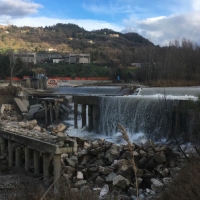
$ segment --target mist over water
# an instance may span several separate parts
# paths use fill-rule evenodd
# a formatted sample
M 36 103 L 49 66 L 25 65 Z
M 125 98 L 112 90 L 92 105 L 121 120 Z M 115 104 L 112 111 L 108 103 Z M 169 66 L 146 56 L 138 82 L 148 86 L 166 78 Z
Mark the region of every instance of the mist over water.
M 122 139 L 122 134 L 119 132 L 117 132 L 109 136 L 102 133 L 103 134 L 98 134 L 95 132 L 88 132 L 86 127 L 75 129 L 72 127 L 70 127 L 67 131 L 66 133 L 70 136 L 74 137 L 78 137 L 83 138 L 87 140 L 94 140 L 99 138 L 103 138 L 107 141 L 112 142 L 118 144 L 125 144 L 125 142 L 123 138 Z M 140 144 L 146 141 L 147 140 L 145 134 L 143 133 L 137 133 L 133 134 L 128 132 L 129 137 L 131 142 L 133 142 L 137 144 Z

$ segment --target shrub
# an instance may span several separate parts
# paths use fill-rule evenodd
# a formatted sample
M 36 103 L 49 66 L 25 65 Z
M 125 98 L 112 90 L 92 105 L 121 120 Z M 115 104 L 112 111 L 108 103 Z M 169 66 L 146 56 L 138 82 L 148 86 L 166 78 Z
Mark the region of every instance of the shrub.
M 200 185 L 200 157 L 197 157 L 190 159 L 190 162 L 184 167 L 181 170 L 178 176 L 173 182 L 164 192 L 162 196 L 161 200 L 199 200 L 200 198 L 200 189 L 199 191 Z

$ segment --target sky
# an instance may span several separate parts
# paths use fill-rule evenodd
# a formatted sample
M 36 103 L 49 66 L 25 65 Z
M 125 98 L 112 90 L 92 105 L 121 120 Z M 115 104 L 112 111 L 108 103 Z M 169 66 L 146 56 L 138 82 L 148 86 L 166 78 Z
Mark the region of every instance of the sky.
M 31 26 L 35 27 L 42 26 L 50 26 L 59 23 L 71 23 L 76 24 L 88 31 L 106 28 L 112 29 L 112 30 L 125 33 L 130 32 L 135 32 L 148 39 L 156 45 L 168 45 L 170 41 L 177 39 L 182 40 L 182 38 L 189 39 L 200 44 L 200 0 L 55 0 L 0 0 L 0 25 L 6 25 L 10 24 L 18 26 Z

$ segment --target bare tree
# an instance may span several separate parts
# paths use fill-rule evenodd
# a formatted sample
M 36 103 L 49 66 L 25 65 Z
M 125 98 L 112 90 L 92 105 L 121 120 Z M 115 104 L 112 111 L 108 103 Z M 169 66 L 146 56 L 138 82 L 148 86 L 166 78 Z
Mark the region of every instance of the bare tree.
M 14 54 L 13 50 L 9 50 L 8 49 L 7 54 L 9 58 L 9 63 L 10 77 L 10 81 L 9 85 L 12 86 L 13 86 L 13 77 L 15 77 L 15 76 L 20 74 L 22 71 L 23 67 L 23 63 L 20 57 L 20 53 L 19 56 L 15 58 L 14 55 Z

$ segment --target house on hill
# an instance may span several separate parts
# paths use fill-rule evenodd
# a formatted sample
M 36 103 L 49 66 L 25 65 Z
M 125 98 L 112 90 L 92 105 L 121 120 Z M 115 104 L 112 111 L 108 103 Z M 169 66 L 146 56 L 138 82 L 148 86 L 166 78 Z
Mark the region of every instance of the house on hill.
M 37 52 L 36 59 L 37 63 L 43 63 L 51 60 L 53 63 L 53 59 L 55 59 L 56 61 L 56 63 L 60 61 L 57 60 L 61 59 L 63 59 L 64 61 L 62 54 L 58 52 L 39 52 L 38 54 Z
M 19 58 L 24 62 L 27 63 L 36 64 L 36 53 L 28 52 L 18 52 L 13 54 L 15 61 L 18 57 Z
M 90 63 L 90 54 L 66 54 L 65 57 L 65 62 L 71 64 L 86 64 Z

